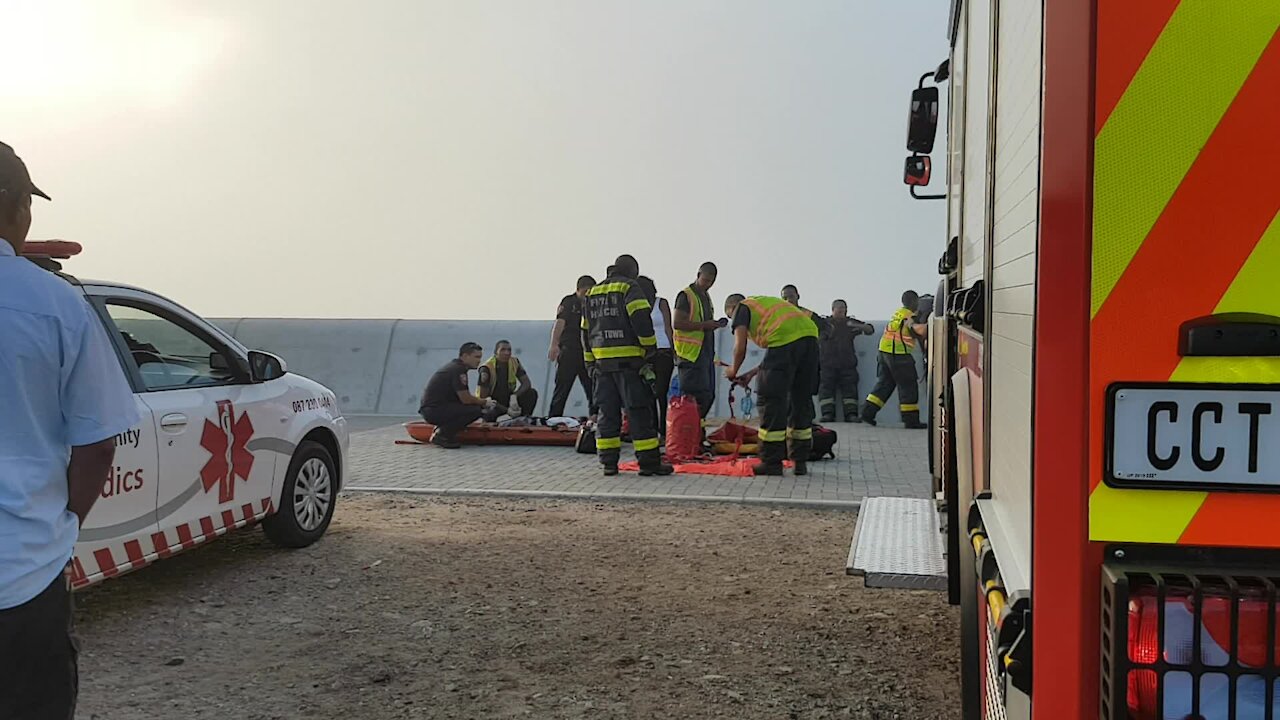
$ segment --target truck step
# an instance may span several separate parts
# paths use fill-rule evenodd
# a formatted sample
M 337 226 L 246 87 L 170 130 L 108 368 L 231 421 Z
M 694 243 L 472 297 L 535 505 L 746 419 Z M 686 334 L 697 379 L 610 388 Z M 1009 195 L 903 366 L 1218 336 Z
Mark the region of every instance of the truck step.
M 945 590 L 947 585 L 944 547 L 935 500 L 922 498 L 870 497 L 861 501 L 846 568 L 847 574 L 864 576 L 865 587 Z

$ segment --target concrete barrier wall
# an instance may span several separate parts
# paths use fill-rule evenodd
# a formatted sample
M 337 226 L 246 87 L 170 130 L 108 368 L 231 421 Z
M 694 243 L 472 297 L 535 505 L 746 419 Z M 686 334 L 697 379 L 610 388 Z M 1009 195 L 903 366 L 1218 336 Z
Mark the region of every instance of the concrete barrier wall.
M 489 352 L 499 339 L 509 340 L 539 393 L 538 412 L 546 414 L 554 384 L 554 365 L 546 358 L 552 322 L 538 321 L 358 320 L 330 320 L 226 318 L 212 320 L 248 347 L 272 352 L 286 359 L 290 369 L 324 384 L 335 392 L 343 412 L 353 414 L 416 415 L 422 389 L 433 372 L 453 358 L 462 342 L 476 341 Z M 859 401 L 873 388 L 876 376 L 876 345 L 885 322 L 875 320 L 876 335 L 857 339 L 859 362 Z M 588 409 L 581 388 L 575 388 L 565 411 L 571 415 L 585 415 Z M 728 383 L 720 378 L 714 415 L 729 416 Z M 732 336 L 726 331 L 717 332 L 717 356 L 727 362 L 732 356 Z M 896 394 L 880 416 L 886 425 L 899 423 Z M 763 356 L 763 351 L 750 344 L 745 367 L 755 367 Z

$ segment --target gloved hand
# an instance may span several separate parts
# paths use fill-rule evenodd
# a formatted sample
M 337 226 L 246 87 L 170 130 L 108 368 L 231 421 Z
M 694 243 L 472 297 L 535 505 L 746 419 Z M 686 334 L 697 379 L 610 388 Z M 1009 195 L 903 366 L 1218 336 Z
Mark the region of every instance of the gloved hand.
M 639 374 L 641 378 L 656 396 L 657 392 L 656 379 L 656 374 L 651 364 L 646 363 L 639 369 Z
M 491 396 L 490 398 L 486 398 L 483 407 L 484 411 L 490 411 L 497 407 L 497 402 Z
M 521 411 L 518 403 L 513 402 L 507 409 L 507 414 L 513 417 L 517 417 L 521 415 Z

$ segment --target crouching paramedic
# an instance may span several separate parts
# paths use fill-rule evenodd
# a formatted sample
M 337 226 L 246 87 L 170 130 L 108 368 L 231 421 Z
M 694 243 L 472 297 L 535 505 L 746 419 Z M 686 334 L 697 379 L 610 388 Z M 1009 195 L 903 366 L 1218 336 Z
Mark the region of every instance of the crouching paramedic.
M 622 255 L 615 263 L 614 270 L 604 281 L 589 290 L 583 311 L 582 327 L 584 360 L 591 366 L 595 379 L 595 400 L 598 407 L 596 443 L 599 460 L 606 476 L 617 475 L 621 447 L 621 427 L 624 408 L 629 420 L 630 434 L 642 476 L 671 475 L 672 467 L 662 462 L 655 420 L 655 399 L 651 385 L 653 371 L 647 359 L 656 349 L 656 338 L 652 324 L 650 303 L 636 280 L 639 274 L 638 262 L 630 255 Z
M 441 367 L 430 379 L 424 391 L 420 405 L 420 413 L 424 420 L 436 427 L 431 442 L 437 446 L 451 449 L 461 447 L 455 434 L 480 418 L 484 408 L 493 406 L 493 401 L 479 398 L 469 392 L 468 372 L 478 367 L 482 356 L 482 347 L 472 341 L 461 345 L 458 358 Z
M 532 387 L 527 373 L 517 358 L 513 356 L 511 342 L 501 339 L 495 346 L 494 355 L 478 368 L 478 380 L 476 394 L 480 399 L 491 398 L 496 402 L 497 414 L 504 414 L 532 416 L 536 408 L 539 393 Z
M 789 439 L 796 475 L 807 474 L 807 461 L 812 444 L 812 426 L 814 415 L 812 392 L 819 365 L 817 337 L 818 329 L 808 312 L 779 298 L 733 294 L 726 299 L 725 312 L 731 318 L 735 340 L 732 366 L 725 371 L 729 381 L 736 381 L 746 355 L 748 338 L 767 352 L 758 370 L 743 374 L 744 378 L 756 372 L 761 375 L 758 386 L 762 413 L 760 462 L 755 469 L 756 475 L 782 475 Z
M 884 406 L 896 388 L 899 393 L 899 403 L 902 420 L 906 428 L 917 429 L 926 427 L 919 419 L 918 378 L 913 352 L 916 336 L 923 338 L 927 335 L 927 326 L 916 322 L 915 317 L 921 300 L 915 291 L 907 290 L 901 297 L 903 307 L 895 312 L 887 325 L 880 341 L 877 368 L 877 384 L 868 396 L 862 411 L 862 420 L 874 425 L 878 413 Z

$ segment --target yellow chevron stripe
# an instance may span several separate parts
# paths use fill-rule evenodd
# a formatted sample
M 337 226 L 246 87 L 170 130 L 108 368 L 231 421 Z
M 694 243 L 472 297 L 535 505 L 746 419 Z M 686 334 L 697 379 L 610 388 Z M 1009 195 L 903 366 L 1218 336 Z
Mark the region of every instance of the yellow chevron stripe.
M 1280 316 L 1280 295 L 1276 287 L 1276 275 L 1280 265 L 1280 214 L 1278 212 L 1215 309 L 1215 313 L 1246 312 Z M 1182 359 L 1171 378 L 1175 381 L 1190 382 L 1225 382 L 1280 383 L 1280 358 L 1195 357 Z
M 1152 491 L 1116 489 L 1100 483 L 1090 497 L 1090 536 L 1097 538 L 1124 538 L 1130 542 L 1176 543 L 1208 496 L 1205 492 L 1187 491 Z M 1215 313 L 1249 312 L 1280 316 L 1280 294 L 1275 291 L 1275 274 L 1280 265 L 1280 213 L 1278 213 L 1215 309 Z M 1189 357 L 1182 359 L 1169 379 L 1175 382 L 1225 382 L 1280 383 L 1280 358 Z
M 1096 315 L 1168 203 L 1280 24 L 1280 3 L 1275 0 L 1182 0 L 1097 138 L 1095 147 L 1093 273 L 1091 313 Z

